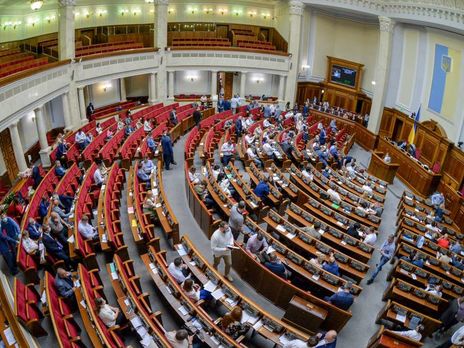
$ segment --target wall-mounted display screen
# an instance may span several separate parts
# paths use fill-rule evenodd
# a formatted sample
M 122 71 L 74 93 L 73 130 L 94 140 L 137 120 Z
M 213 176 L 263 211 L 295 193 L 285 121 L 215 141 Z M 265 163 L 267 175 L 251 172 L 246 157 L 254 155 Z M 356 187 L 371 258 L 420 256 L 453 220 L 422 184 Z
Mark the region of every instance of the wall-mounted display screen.
M 356 85 L 356 78 L 357 70 L 355 70 L 345 67 L 337 65 L 332 65 L 331 70 L 331 82 L 346 85 L 351 87 L 355 87 Z

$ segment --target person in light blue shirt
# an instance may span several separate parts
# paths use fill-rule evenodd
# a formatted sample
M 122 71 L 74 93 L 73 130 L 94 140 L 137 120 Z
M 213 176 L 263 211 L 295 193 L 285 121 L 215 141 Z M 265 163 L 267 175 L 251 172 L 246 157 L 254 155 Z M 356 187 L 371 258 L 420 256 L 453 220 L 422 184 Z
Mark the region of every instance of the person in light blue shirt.
M 432 194 L 430 198 L 432 203 L 435 207 L 439 207 L 443 205 L 445 201 L 443 194 L 439 192 L 434 192 L 436 193 Z
M 55 173 L 58 177 L 62 178 L 66 173 L 66 172 L 65 168 L 64 168 L 59 160 L 58 159 L 55 163 Z
M 154 153 L 156 152 L 157 145 L 151 134 L 150 134 L 147 139 L 147 145 L 151 152 Z
M 328 272 L 329 272 L 337 276 L 340 276 L 339 267 L 334 257 L 335 256 L 330 256 L 328 260 L 323 264 L 322 268 Z
M 126 137 L 130 135 L 134 130 L 132 126 L 130 124 L 126 126 L 125 129 L 125 135 Z
M 395 250 L 395 248 L 394 235 L 390 235 L 387 240 L 382 245 L 380 250 L 381 256 L 379 263 L 376 266 L 376 268 L 370 279 L 367 281 L 367 285 L 368 285 L 372 284 L 378 274 L 382 269 L 383 266 L 393 257 Z
M 155 168 L 153 162 L 149 158 L 147 154 L 144 158 L 144 159 L 142 162 L 142 168 L 145 173 L 149 175 L 151 174 L 151 173 L 154 169 Z
M 146 174 L 144 170 L 143 171 L 142 163 L 140 163 L 138 168 L 137 175 L 138 178 L 140 182 L 146 183 L 150 183 L 150 175 Z
M 348 310 L 353 303 L 354 301 L 354 296 L 350 293 L 351 287 L 351 283 L 347 282 L 341 289 L 331 296 L 325 296 L 324 300 L 344 310 Z
M 269 104 L 267 104 L 264 108 L 264 117 L 267 118 L 271 117 L 271 108 Z

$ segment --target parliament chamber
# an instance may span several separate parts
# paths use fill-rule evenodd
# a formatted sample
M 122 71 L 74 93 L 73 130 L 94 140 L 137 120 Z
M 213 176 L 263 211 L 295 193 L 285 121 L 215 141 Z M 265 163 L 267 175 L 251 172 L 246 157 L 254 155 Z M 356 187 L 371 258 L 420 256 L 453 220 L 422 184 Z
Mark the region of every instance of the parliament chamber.
M 167 0 L 110 1 L 52 0 L 0 1 L 0 347 L 215 347 L 424 348 L 464 347 L 464 113 L 463 83 L 464 11 L 459 1 L 315 0 L 248 0 L 235 3 Z

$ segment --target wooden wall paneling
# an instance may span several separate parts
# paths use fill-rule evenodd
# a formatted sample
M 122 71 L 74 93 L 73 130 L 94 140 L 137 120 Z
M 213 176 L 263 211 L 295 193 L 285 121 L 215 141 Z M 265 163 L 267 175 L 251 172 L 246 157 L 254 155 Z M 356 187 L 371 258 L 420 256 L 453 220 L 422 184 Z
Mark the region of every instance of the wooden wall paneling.
M 384 108 L 379 133 L 380 136 L 385 136 L 389 138 L 393 137 L 392 136 L 393 130 L 393 126 L 394 114 L 393 110 L 388 108 Z
M 13 182 L 17 177 L 19 171 L 15 157 L 9 129 L 4 129 L 0 134 L 0 149 L 2 153 L 10 181 Z
M 444 173 L 448 175 L 454 182 L 454 186 L 453 187 L 457 190 L 459 190 L 463 182 L 464 176 L 464 152 L 454 146 L 446 158 L 446 161 L 444 167 Z

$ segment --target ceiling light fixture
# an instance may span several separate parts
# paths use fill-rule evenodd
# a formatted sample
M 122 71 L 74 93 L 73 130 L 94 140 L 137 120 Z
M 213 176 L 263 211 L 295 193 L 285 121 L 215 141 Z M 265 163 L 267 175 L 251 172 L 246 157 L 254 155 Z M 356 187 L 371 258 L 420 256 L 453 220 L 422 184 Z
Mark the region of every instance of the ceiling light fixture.
M 44 1 L 42 0 L 31 0 L 30 5 L 31 9 L 34 11 L 36 11 L 40 9 L 43 5 Z

